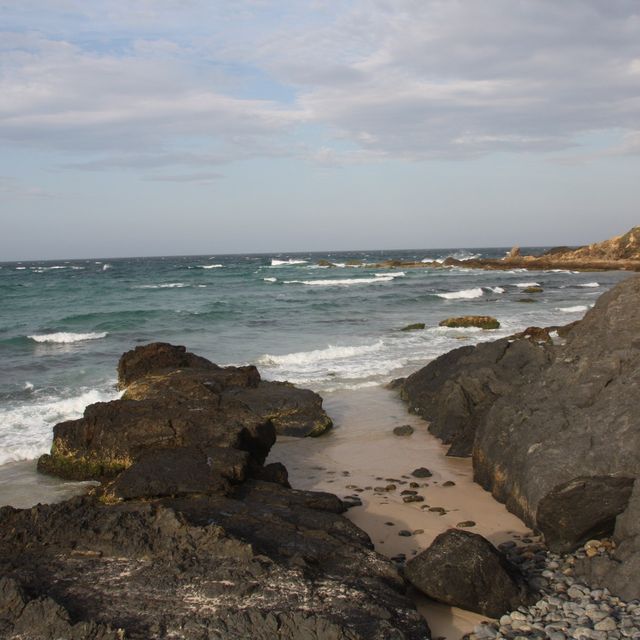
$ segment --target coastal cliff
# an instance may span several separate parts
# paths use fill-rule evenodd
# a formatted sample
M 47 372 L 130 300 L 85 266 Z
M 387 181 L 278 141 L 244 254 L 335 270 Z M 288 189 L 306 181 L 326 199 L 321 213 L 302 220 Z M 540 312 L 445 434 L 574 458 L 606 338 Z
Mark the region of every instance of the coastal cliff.
M 374 551 L 370 538 L 342 515 L 347 506 L 333 494 L 290 489 L 286 467 L 278 463 L 263 465 L 279 428 L 313 434 L 316 423 L 328 424 L 317 395 L 286 385 L 262 382 L 255 367 L 221 367 L 171 344 L 156 343 L 127 352 L 119 362 L 119 380 L 125 392 L 120 400 L 88 406 L 83 418 L 55 426 L 52 454 L 41 459 L 40 469 L 63 476 L 101 479 L 103 483 L 87 496 L 21 510 L 5 506 L 0 512 L 0 638 L 15 638 L 91 640 L 173 638 L 362 640 L 423 640 L 430 637 L 428 627 L 405 594 L 405 584 L 393 563 Z
M 600 297 L 581 322 L 549 332 L 529 330 L 519 336 L 455 350 L 439 358 L 405 380 L 399 390 L 411 409 L 431 422 L 430 429 L 451 446 L 450 455 L 472 455 L 475 479 L 507 507 L 544 535 L 547 546 L 554 551 L 565 552 L 573 550 L 591 539 L 614 535 L 615 552 L 582 561 L 579 571 L 598 586 L 606 587 L 627 598 L 639 598 L 640 528 L 638 482 L 640 475 L 640 339 L 640 277 L 631 277 Z

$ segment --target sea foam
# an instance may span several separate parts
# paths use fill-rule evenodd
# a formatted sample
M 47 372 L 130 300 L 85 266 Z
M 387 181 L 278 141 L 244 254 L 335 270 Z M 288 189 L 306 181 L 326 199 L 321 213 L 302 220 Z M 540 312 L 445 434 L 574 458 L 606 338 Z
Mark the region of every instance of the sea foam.
M 199 268 L 206 269 L 223 268 L 224 265 L 220 264 L 212 264 L 210 265 L 199 265 Z
M 471 299 L 478 298 L 483 296 L 483 290 L 479 287 L 475 287 L 477 288 L 468 289 L 446 293 L 437 293 L 436 295 L 441 298 L 446 299 Z
M 282 260 L 276 259 L 271 259 L 271 266 L 295 265 L 300 264 L 305 264 L 309 261 L 305 260 L 295 259 Z
M 347 286 L 367 284 L 379 284 L 379 283 L 392 281 L 396 276 L 389 274 L 381 274 L 371 278 L 349 278 L 337 279 L 295 280 L 282 281 L 286 284 L 301 284 L 311 286 L 321 286 L 325 287 L 336 286 Z
M 45 334 L 39 334 L 29 335 L 28 338 L 39 343 L 52 343 L 63 344 L 79 342 L 83 341 L 100 339 L 107 336 L 108 332 L 73 333 L 71 332 L 55 332 L 57 333 Z
M 113 386 L 109 385 L 108 389 L 100 390 L 94 389 L 86 390 L 75 396 L 67 398 L 46 397 L 32 403 L 16 407 L 0 408 L 0 422 L 3 426 L 0 436 L 0 465 L 13 461 L 33 459 L 49 450 L 52 438 L 52 427 L 55 423 L 80 417 L 88 404 L 115 399 L 120 393 L 113 391 Z
M 556 310 L 566 313 L 571 313 L 586 312 L 589 308 L 588 306 L 584 305 L 575 305 L 577 306 L 565 307 L 561 307 Z

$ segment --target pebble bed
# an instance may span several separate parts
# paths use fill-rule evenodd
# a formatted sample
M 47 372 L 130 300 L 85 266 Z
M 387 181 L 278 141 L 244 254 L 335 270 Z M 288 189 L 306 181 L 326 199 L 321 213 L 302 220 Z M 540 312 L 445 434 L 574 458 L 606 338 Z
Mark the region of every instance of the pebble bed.
M 503 543 L 500 548 L 515 564 L 519 565 L 533 587 L 541 591 L 541 598 L 534 604 L 528 607 L 522 606 L 494 622 L 483 622 L 463 638 L 470 640 L 530 639 L 567 640 L 618 640 L 626 638 L 640 640 L 640 600 L 626 602 L 613 595 L 606 589 L 593 589 L 579 582 L 574 576 L 574 566 L 579 559 L 610 553 L 614 545 L 608 540 L 587 542 L 582 548 L 572 554 L 560 555 L 548 552 L 536 537 L 522 539 L 522 546 L 512 542 Z

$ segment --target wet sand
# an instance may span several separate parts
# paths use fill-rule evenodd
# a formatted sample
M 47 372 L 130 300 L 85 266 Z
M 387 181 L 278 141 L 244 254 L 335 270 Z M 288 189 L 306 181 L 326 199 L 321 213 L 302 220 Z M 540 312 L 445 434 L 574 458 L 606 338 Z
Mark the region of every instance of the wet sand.
M 379 386 L 357 390 L 324 393 L 324 407 L 335 422 L 334 431 L 315 439 L 280 438 L 272 450 L 268 462 L 280 461 L 287 466 L 293 488 L 333 492 L 341 497 L 358 496 L 363 505 L 351 508 L 345 515 L 369 534 L 377 551 L 391 558 L 404 554 L 407 559 L 429 546 L 436 536 L 447 529 L 469 521 L 476 524 L 465 528 L 486 537 L 495 544 L 521 537 L 528 533 L 526 526 L 473 481 L 470 459 L 446 458 L 446 448 L 427 431 L 427 422 L 410 414 L 394 393 Z M 431 626 L 434 638 L 458 639 L 487 617 L 435 603 L 416 593 L 416 602 Z M 415 432 L 409 436 L 395 436 L 392 428 L 406 424 L 411 425 Z M 416 491 L 425 501 L 405 503 L 401 491 Z M 433 474 L 430 478 L 412 477 L 412 471 L 423 466 Z M 400 531 L 411 532 L 410 536 L 398 535 Z M 396 490 L 383 490 L 393 484 Z

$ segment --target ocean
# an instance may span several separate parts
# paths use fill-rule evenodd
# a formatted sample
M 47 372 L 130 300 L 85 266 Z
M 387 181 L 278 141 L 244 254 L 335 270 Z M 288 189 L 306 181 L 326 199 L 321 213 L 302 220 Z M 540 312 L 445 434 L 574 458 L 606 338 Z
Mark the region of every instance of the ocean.
M 53 424 L 80 416 L 86 404 L 117 398 L 115 366 L 121 354 L 139 344 L 159 340 L 181 345 L 221 365 L 255 363 L 265 379 L 290 381 L 326 395 L 376 387 L 418 368 L 438 355 L 458 346 L 511 334 L 531 325 L 565 324 L 583 316 L 599 295 L 629 274 L 621 272 L 582 273 L 560 270 L 538 272 L 435 268 L 434 263 L 450 255 L 459 258 L 504 256 L 507 249 L 467 249 L 193 256 L 0 263 L 0 502 L 25 466 L 16 463 L 33 460 L 50 449 Z M 466 314 L 495 316 L 501 323 L 500 330 L 446 329 L 437 325 L 444 318 Z M 424 268 L 390 269 L 354 267 L 349 261 L 377 263 L 390 259 L 423 261 Z M 425 322 L 425 330 L 402 332 L 404 325 Z M 541 285 L 543 293 L 525 294 L 525 287 Z

